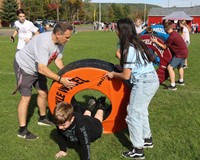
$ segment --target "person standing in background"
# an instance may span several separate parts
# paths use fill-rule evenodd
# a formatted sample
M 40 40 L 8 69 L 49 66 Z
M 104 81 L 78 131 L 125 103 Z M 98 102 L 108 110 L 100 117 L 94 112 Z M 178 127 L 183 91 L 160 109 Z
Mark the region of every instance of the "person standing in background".
M 35 26 L 34 25 L 31 21 L 26 20 L 25 15 L 25 13 L 23 9 L 18 9 L 17 12 L 18 19 L 19 20 L 15 21 L 14 26 L 15 29 L 14 32 L 10 38 L 13 43 L 15 40 L 15 36 L 18 35 L 18 39 L 17 50 L 21 50 L 30 40 L 33 36 L 34 35 L 39 34 L 39 28 L 38 28 Z
M 136 32 L 138 35 L 144 30 L 142 27 L 142 22 L 140 18 L 137 18 L 135 22 L 135 26 Z
M 189 34 L 191 29 L 190 28 L 187 24 L 185 20 L 181 20 L 179 23 L 181 28 L 181 35 L 185 42 L 187 47 L 189 47 L 190 43 L 190 34 Z M 188 68 L 188 58 L 186 58 L 185 61 L 183 68 L 186 69 L 184 68 Z
M 171 82 L 167 89 L 177 91 L 176 84 L 183 86 L 185 85 L 184 80 L 184 71 L 183 66 L 185 62 L 185 60 L 188 56 L 188 49 L 183 39 L 179 33 L 173 30 L 173 22 L 169 21 L 164 24 L 165 31 L 169 34 L 169 37 L 165 43 L 165 44 L 158 42 L 157 37 L 152 36 L 151 38 L 150 38 L 152 42 L 164 49 L 165 49 L 169 48 L 173 56 L 167 67 L 168 73 L 169 71 L 170 82 Z M 175 73 L 174 69 L 176 68 L 178 69 L 179 77 L 178 81 L 175 81 Z

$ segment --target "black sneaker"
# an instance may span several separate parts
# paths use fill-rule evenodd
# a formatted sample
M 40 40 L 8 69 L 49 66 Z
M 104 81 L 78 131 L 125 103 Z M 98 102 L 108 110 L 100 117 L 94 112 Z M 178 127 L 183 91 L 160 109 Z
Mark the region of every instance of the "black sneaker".
M 29 140 L 34 140 L 39 138 L 39 137 L 33 134 L 26 129 L 21 133 L 20 134 L 19 130 L 17 136 L 21 138 L 23 138 Z
M 176 86 L 172 86 L 170 85 L 166 88 L 169 90 L 173 90 L 173 91 L 177 90 Z
M 46 118 L 42 120 L 40 118 L 38 121 L 38 125 L 45 126 L 54 126 L 55 124 L 46 117 Z
M 144 140 L 144 144 L 143 148 L 153 148 L 153 142 L 152 137 L 148 138 L 145 138 Z
M 141 149 L 135 148 L 131 151 L 123 152 L 122 155 L 123 157 L 131 159 L 145 159 L 145 157 L 144 153 L 143 148 Z
M 174 82 L 178 85 L 184 86 L 185 85 L 184 81 L 182 82 L 181 83 L 178 79 L 178 81 Z
M 94 97 L 90 97 L 89 102 L 88 100 L 87 108 L 86 109 L 90 111 L 92 113 L 93 113 L 96 105 L 96 98 Z
M 106 97 L 105 96 L 101 96 L 101 97 L 97 99 L 97 109 L 100 109 L 105 110 L 105 103 Z

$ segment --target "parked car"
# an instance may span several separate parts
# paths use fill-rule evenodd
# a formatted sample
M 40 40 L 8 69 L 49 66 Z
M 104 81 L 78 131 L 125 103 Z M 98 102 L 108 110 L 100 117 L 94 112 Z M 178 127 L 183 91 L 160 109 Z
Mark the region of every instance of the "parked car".
M 43 20 L 42 24 L 45 25 L 49 25 L 49 20 Z
M 36 18 L 35 23 L 40 24 L 42 24 L 43 20 L 41 19 L 37 19 Z
M 75 25 L 80 25 L 81 23 L 81 21 L 76 20 L 71 23 Z
M 49 23 L 50 27 L 53 27 L 55 23 L 55 20 L 49 20 Z

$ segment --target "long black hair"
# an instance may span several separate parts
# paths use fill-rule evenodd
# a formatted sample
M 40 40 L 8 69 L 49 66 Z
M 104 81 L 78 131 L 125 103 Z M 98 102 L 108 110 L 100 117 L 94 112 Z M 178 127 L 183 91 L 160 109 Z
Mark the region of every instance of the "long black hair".
M 137 35 L 134 22 L 128 18 L 125 18 L 118 20 L 117 25 L 118 34 L 120 42 L 120 50 L 121 58 L 120 62 L 123 67 L 123 64 L 129 63 L 131 62 L 127 62 L 127 58 L 129 47 L 132 45 L 136 50 L 136 63 L 141 63 L 140 56 L 139 54 L 141 54 L 141 56 L 146 64 L 151 61 L 153 61 L 153 58 L 150 53 L 148 48 L 145 43 L 141 40 L 139 36 Z

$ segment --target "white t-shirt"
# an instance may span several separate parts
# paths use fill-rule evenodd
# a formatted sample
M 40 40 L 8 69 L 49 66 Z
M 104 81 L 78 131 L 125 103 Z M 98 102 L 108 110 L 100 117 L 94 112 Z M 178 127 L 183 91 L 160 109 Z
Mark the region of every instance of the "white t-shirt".
M 190 44 L 190 37 L 189 32 L 187 27 L 183 26 L 183 38 L 186 43 Z
M 54 60 L 58 58 L 61 59 L 62 57 L 62 52 L 64 48 L 64 45 L 60 45 L 54 44 L 53 40 L 52 39 L 52 32 L 47 32 L 34 36 L 28 44 L 24 46 L 24 48 L 18 51 L 15 56 L 17 62 L 20 67 L 21 68 L 27 73 L 33 75 L 37 75 L 38 71 L 38 65 L 36 64 L 43 64 L 47 66 Z
M 23 48 L 25 45 L 26 44 L 25 39 L 27 38 L 31 39 L 33 35 L 33 33 L 36 33 L 38 29 L 33 23 L 27 20 L 24 21 L 24 23 L 21 23 L 18 19 L 16 22 L 15 20 L 14 26 L 18 32 L 18 40 L 17 49 L 19 49 L 19 50 Z
M 142 28 L 142 25 L 136 26 L 135 24 L 136 33 L 139 35 L 145 28 Z

